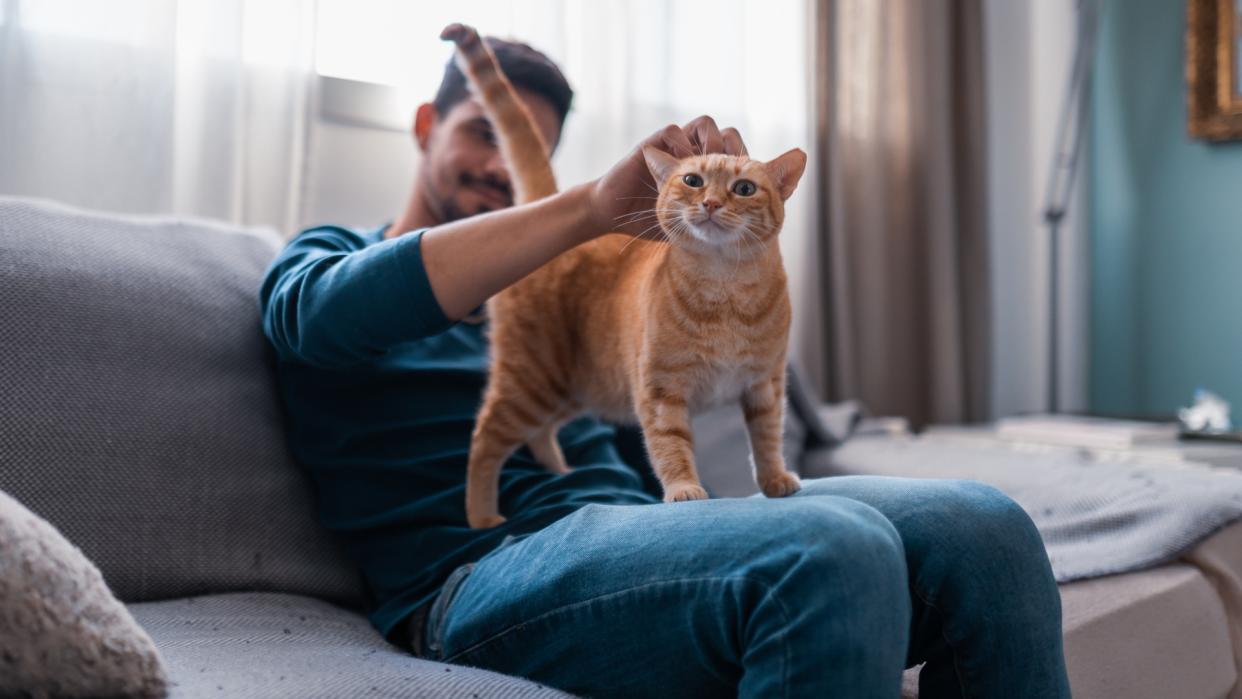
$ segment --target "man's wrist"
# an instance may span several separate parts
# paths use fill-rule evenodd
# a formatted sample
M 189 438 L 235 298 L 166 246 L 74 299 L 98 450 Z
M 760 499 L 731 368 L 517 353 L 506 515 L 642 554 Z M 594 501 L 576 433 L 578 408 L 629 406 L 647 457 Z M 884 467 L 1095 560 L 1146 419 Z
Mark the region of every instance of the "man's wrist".
M 592 201 L 593 188 L 595 183 L 593 181 L 574 186 L 564 191 L 561 196 L 565 197 L 571 213 L 570 235 L 573 246 L 588 241 L 604 232 L 596 218 Z

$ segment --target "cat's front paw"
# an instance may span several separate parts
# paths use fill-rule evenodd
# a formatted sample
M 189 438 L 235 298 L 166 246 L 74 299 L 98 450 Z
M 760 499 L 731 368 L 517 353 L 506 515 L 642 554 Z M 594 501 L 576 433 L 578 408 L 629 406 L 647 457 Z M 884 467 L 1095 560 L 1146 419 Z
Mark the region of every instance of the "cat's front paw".
M 795 475 L 786 471 L 782 471 L 773 476 L 760 479 L 759 486 L 766 497 L 786 497 L 799 491 L 802 487 L 800 479 Z
M 485 514 L 472 514 L 468 513 L 467 517 L 470 527 L 474 529 L 484 529 L 493 528 L 502 524 L 506 521 L 505 517 L 497 513 Z
M 674 502 L 708 499 L 708 495 L 704 488 L 697 483 L 689 482 L 672 484 L 665 489 L 664 501 L 669 503 Z

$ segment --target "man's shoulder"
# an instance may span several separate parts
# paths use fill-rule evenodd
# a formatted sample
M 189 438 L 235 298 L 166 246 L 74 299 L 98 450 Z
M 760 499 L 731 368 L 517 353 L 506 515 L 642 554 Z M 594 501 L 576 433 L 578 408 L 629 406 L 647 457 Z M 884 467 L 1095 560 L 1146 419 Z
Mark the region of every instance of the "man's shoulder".
M 382 239 L 382 233 L 386 226 L 381 226 L 377 228 L 355 228 L 329 224 L 315 226 L 304 229 L 288 241 L 287 246 L 312 247 L 325 247 L 338 250 L 357 250 L 377 242 Z

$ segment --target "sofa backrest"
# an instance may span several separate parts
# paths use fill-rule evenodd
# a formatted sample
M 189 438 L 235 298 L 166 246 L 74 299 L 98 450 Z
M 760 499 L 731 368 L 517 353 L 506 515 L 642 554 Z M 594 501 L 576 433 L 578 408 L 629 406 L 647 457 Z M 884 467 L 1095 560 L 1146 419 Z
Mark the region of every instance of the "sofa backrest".
M 257 299 L 262 273 L 283 242 L 275 233 L 191 220 L 124 217 L 80 210 L 44 201 L 0 197 L 0 488 L 54 524 L 97 565 L 116 595 L 129 602 L 235 590 L 280 590 L 355 604 L 363 600 L 358 574 L 314 519 L 312 489 L 287 452 L 271 357 L 261 329 Z

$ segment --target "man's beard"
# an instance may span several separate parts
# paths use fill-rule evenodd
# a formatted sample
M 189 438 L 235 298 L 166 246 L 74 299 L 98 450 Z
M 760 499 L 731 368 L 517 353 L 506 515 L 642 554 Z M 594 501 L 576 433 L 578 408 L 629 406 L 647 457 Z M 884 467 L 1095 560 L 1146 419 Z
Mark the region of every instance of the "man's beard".
M 459 206 L 455 197 L 446 198 L 443 202 L 444 214 L 447 222 L 482 214 L 512 206 L 512 192 L 507 182 L 487 174 L 479 175 L 463 172 L 458 177 L 458 191 L 465 190 L 485 190 L 499 196 L 505 203 L 498 205 L 480 204 L 476 210 L 468 211 Z

